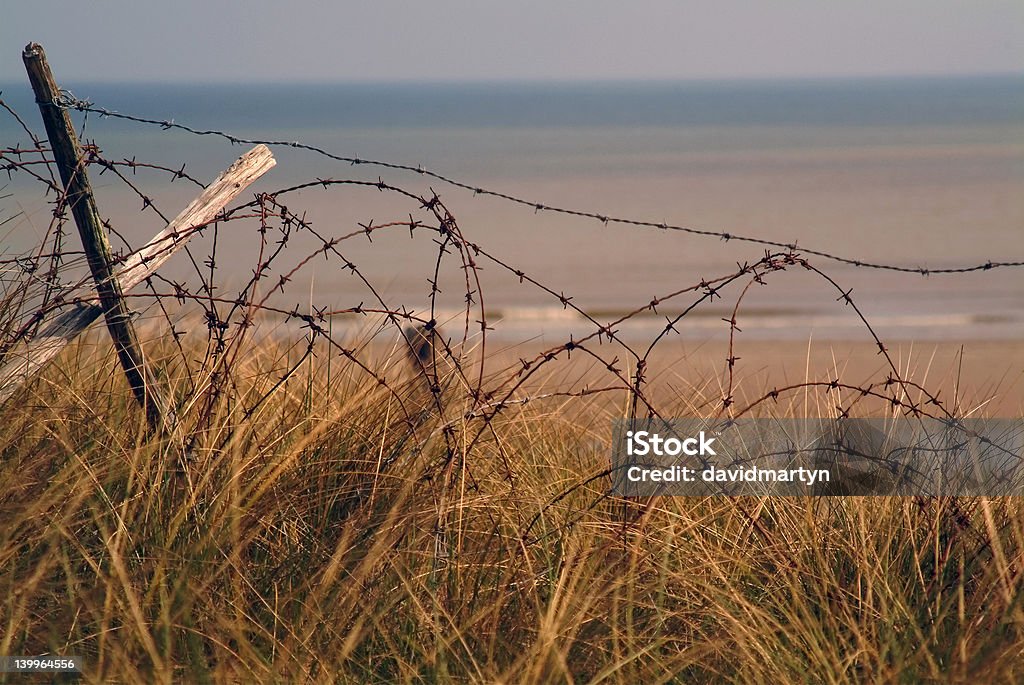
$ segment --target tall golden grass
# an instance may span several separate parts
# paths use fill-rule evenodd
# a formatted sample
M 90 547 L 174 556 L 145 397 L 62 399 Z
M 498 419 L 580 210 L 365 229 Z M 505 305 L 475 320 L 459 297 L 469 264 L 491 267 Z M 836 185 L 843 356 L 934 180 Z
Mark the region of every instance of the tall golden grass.
M 0 412 L 0 654 L 81 655 L 84 682 L 734 682 L 739 683 L 1024 682 L 1024 587 L 1021 576 L 1024 511 L 1017 500 L 893 498 L 672 498 L 627 502 L 606 497 L 608 478 L 587 479 L 607 468 L 611 421 L 623 408 L 600 397 L 543 400 L 506 407 L 468 449 L 481 424 L 451 411 L 445 427 L 431 411 L 402 354 L 381 358 L 398 396 L 348 362 L 309 357 L 282 383 L 299 352 L 269 338 L 231 356 L 230 364 L 192 369 L 192 385 L 169 341 L 150 345 L 180 406 L 180 436 L 153 436 L 119 374 L 110 346 L 93 337 L 75 345 Z M 214 404 L 203 405 L 213 382 L 223 384 Z M 411 422 L 398 404 L 402 398 L 418 418 Z

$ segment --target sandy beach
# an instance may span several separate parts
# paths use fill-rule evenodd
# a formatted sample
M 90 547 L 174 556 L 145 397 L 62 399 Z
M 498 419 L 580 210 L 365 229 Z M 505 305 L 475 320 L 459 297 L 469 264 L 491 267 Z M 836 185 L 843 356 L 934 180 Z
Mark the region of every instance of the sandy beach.
M 952 409 L 953 398 L 959 398 L 959 411 L 966 415 L 1003 418 L 1024 416 L 1024 344 L 1014 341 L 934 342 L 887 341 L 889 355 L 904 379 L 924 386 Z M 739 341 L 735 348 L 735 396 L 738 405 L 748 402 L 774 389 L 809 381 L 839 381 L 861 387 L 885 381 L 892 370 L 872 342 L 819 342 Z M 664 342 L 651 356 L 647 367 L 651 399 L 684 410 L 700 395 L 707 400 L 696 405 L 710 411 L 728 383 L 728 344 L 719 342 L 696 343 L 688 342 Z M 550 362 L 536 377 L 534 387 L 553 392 L 611 383 L 611 378 L 602 365 L 591 357 L 577 353 L 569 361 L 563 352 L 558 361 Z M 544 353 L 540 346 L 527 344 L 511 348 L 494 347 L 488 357 L 488 371 L 522 366 L 518 359 Z M 835 404 L 826 402 L 822 390 L 790 393 L 790 401 L 805 402 L 810 415 L 831 415 Z M 620 369 L 629 370 L 628 355 L 607 345 L 591 348 L 607 360 L 620 357 Z M 876 400 L 869 407 L 877 415 L 884 405 Z

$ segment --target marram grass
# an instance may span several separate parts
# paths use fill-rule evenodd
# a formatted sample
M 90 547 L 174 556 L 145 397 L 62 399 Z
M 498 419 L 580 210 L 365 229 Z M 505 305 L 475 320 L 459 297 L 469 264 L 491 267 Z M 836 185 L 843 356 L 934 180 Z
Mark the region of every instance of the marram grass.
M 0 412 L 0 654 L 49 654 L 83 656 L 82 682 L 517 682 L 699 683 L 1024 682 L 1024 608 L 1021 601 L 1022 506 L 1015 500 L 876 498 L 672 499 L 629 503 L 604 497 L 608 479 L 585 480 L 607 467 L 611 419 L 622 407 L 598 398 L 555 399 L 508 407 L 486 426 L 467 418 L 452 387 L 443 423 L 410 376 L 402 379 L 403 358 L 381 360 L 395 394 L 344 360 L 311 357 L 295 369 L 296 351 L 267 340 L 187 375 L 171 344 L 158 362 L 179 408 L 179 436 L 153 436 L 118 372 L 112 351 L 95 338 L 75 345 Z

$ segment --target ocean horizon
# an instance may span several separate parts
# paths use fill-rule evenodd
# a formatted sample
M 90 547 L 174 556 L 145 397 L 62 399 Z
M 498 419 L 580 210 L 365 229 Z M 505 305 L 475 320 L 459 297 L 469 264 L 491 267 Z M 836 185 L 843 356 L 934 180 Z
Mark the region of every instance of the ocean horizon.
M 931 269 L 1024 258 L 1024 74 L 980 76 L 674 82 L 235 84 L 68 83 L 71 93 L 104 109 L 257 139 L 300 141 L 339 155 L 421 166 L 461 181 L 550 206 L 788 242 L 860 260 Z M 381 179 L 420 194 L 436 190 L 453 212 L 464 234 L 588 309 L 615 313 L 761 257 L 763 250 L 752 246 L 545 213 L 445 185 L 410 172 L 343 164 L 305 151 L 278 148 L 278 166 L 252 190 L 267 191 L 318 178 Z M 952 278 L 871 271 L 812 259 L 852 293 L 882 334 L 904 339 L 1019 339 L 1024 332 L 1024 281 L 1016 268 Z M 158 162 L 208 181 L 245 149 L 222 139 L 74 112 L 74 121 L 108 158 Z M 787 271 L 745 302 L 751 338 L 862 337 L 863 330 L 826 290 L 803 274 Z M 355 260 L 394 305 L 421 310 L 430 303 L 427 282 L 436 255 L 426 237 L 417 242 L 398 232 L 350 247 Z M 366 189 L 306 190 L 288 199 L 326 235 L 346 234 L 367 220 L 401 220 L 418 207 Z M 485 273 L 485 295 L 508 335 L 565 337 L 575 324 L 549 296 L 495 271 Z M 162 227 L 158 216 L 139 212 L 139 197 L 107 177 L 94 177 L 102 212 L 136 246 Z M 5 227 L 4 251 L 27 250 L 46 223 L 46 198 L 22 199 L 0 201 L 2 215 L 25 212 Z M 333 307 L 365 300 L 365 287 L 336 267 L 309 267 L 305 295 Z M 234 255 L 221 274 L 224 289 L 249 274 L 255 257 L 252 235 L 221 232 L 219 248 Z M 160 174 L 139 172 L 138 181 L 168 215 L 174 215 L 196 190 Z M 3 97 L 35 130 L 42 130 L 27 84 L 2 84 Z M 699 338 L 729 333 L 718 319 L 694 317 L 684 336 Z M 10 116 L 0 114 L 0 145 L 25 145 L 30 142 Z M 441 305 L 457 312 L 460 273 L 453 273 Z M 177 260 L 167 266 L 169 278 L 187 278 L 190 267 Z M 296 255 L 317 247 L 295 236 Z M 10 181 L 4 195 L 23 189 Z

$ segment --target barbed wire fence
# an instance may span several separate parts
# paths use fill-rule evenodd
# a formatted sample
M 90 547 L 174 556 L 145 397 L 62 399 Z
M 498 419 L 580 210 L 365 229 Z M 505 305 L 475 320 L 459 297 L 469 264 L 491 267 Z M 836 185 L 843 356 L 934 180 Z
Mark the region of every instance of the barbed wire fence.
M 552 214 L 746 244 L 762 251 L 757 257 L 713 278 L 667 287 L 661 294 L 608 320 L 578 304 L 564 283 L 551 283 L 517 266 L 461 226 L 438 191 L 421 192 L 381 178 L 319 178 L 264 193 L 223 212 L 205 226 L 212 247 L 206 256 L 184 247 L 193 276 L 176 281 L 158 273 L 145 280 L 145 292 L 125 293 L 135 309 L 156 320 L 170 335 L 187 376 L 189 408 L 178 406 L 186 452 L 209 425 L 217 405 L 237 384 L 233 372 L 263 318 L 301 333 L 301 354 L 266 391 L 240 408 L 245 418 L 253 416 L 323 346 L 382 389 L 395 402 L 406 436 L 399 444 L 421 446 L 439 438 L 444 452 L 419 477 L 448 484 L 458 469 L 472 470 L 470 456 L 494 431 L 497 419 L 516 408 L 548 400 L 571 401 L 603 395 L 625 398 L 629 420 L 669 417 L 649 391 L 655 349 L 687 325 L 687 317 L 717 299 L 736 297 L 728 319 L 728 353 L 723 362 L 723 392 L 713 410 L 718 418 L 738 419 L 801 391 L 821 391 L 839 417 L 848 417 L 861 403 L 875 401 L 892 413 L 957 422 L 956 412 L 927 387 L 905 376 L 851 292 L 825 270 L 823 263 L 936 277 L 1024 267 L 1024 261 L 992 261 L 939 269 L 869 261 L 823 250 L 749 236 L 614 216 L 538 202 L 454 178 L 420 166 L 340 155 L 307 143 L 246 138 L 226 132 L 118 113 L 63 91 L 54 106 L 83 113 L 83 132 L 89 115 L 115 118 L 161 130 L 172 130 L 244 144 L 297 148 L 351 166 L 412 173 L 436 183 Z M 838 377 L 776 386 L 743 403 L 736 398 L 737 344 L 745 295 L 793 270 L 807 273 L 858 322 L 884 361 L 885 375 L 865 384 Z M 53 151 L 7 103 L 0 103 L 31 143 L 0 148 L 0 171 L 43 188 L 53 209 L 43 239 L 32 253 L 0 257 L 0 363 L 19 344 L 38 334 L 40 322 L 53 312 L 91 301 L 89 295 L 68 299 L 61 294 L 88 290 L 88 278 L 69 283 L 62 279 L 84 266 L 84 253 L 66 247 L 67 199 L 54 171 Z M 487 342 L 493 327 L 481 275 L 483 267 L 505 273 L 552 304 L 574 313 L 589 330 L 520 359 L 514 367 L 492 368 Z M 390 300 L 350 256 L 348 247 L 388 231 L 429 236 L 433 257 L 428 310 L 420 312 Z M 308 188 L 369 190 L 394 198 L 397 219 L 360 223 L 336 235 L 318 229 L 291 200 Z M 109 159 L 95 142 L 84 146 L 84 166 L 107 176 L 140 199 L 141 209 L 168 223 L 168 216 L 137 178 L 139 171 L 205 188 L 204 182 L 180 167 L 134 159 Z M 274 303 L 317 261 L 356 278 L 367 297 L 343 307 L 286 308 Z M 406 348 L 420 395 L 381 366 L 366 347 L 334 332 L 331 321 L 340 316 L 361 317 L 395 333 Z M 230 296 L 220 285 L 219 234 L 228 223 L 252 227 L 259 250 L 250 274 Z M 578 387 L 535 389 L 541 372 L 575 355 L 584 356 L 600 374 L 600 380 Z M 198 312 L 207 330 L 202 360 L 193 360 L 176 323 L 186 309 Z M 439 282 L 445 273 L 459 273 L 463 305 L 457 322 L 442 317 Z M 649 316 L 664 316 L 665 326 L 639 345 L 621 334 L 623 323 Z M 608 468 L 582 478 L 547 504 L 608 479 L 612 472 Z M 297 256 L 289 244 L 300 234 L 318 246 Z M 379 468 L 386 471 L 400 455 L 397 451 L 383 459 Z M 602 488 L 592 506 L 609 496 L 609 488 Z M 115 257 L 121 264 L 132 255 L 131 248 Z M 526 540 L 541 511 L 522 531 Z M 119 237 L 118 227 L 106 222 L 105 229 Z M 509 480 L 514 480 L 514 464 L 506 463 Z

